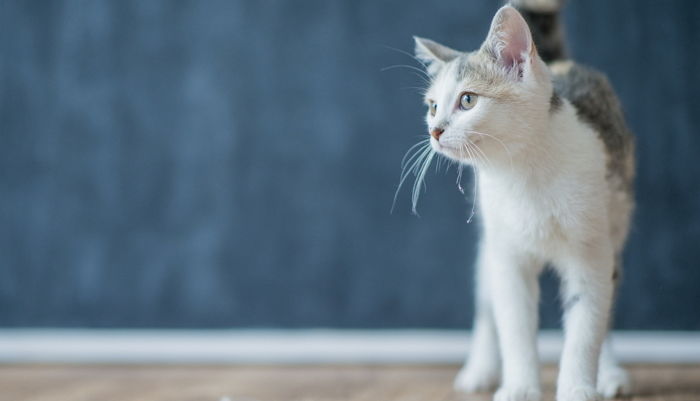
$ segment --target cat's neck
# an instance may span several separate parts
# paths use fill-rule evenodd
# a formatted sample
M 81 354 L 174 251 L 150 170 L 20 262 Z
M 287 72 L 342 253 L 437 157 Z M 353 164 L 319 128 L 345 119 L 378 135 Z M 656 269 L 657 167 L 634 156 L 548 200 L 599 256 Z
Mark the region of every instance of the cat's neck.
M 538 123 L 534 123 L 524 129 L 518 140 L 510 143 L 500 157 L 481 164 L 476 169 L 482 180 L 497 181 L 514 185 L 545 185 L 558 175 L 571 173 L 573 162 L 579 163 L 581 157 L 586 157 L 588 153 L 596 153 L 595 135 L 591 133 L 591 129 L 578 119 L 574 108 L 569 102 L 563 102 L 562 106 L 556 111 L 551 113 L 548 119 Z

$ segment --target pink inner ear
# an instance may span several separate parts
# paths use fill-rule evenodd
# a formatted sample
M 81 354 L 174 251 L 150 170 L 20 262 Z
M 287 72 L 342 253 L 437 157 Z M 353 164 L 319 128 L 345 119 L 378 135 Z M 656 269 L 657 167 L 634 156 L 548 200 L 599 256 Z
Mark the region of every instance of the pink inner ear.
M 513 66 L 524 62 L 527 54 L 529 54 L 530 41 L 529 32 L 521 29 L 521 27 L 516 26 L 512 27 L 507 27 L 508 31 L 504 31 L 503 40 L 504 38 L 504 46 L 501 50 L 500 58 L 505 66 Z M 510 20 L 508 23 L 512 23 Z
M 522 76 L 523 64 L 531 50 L 532 42 L 531 35 L 527 24 L 520 14 L 513 8 L 506 6 L 501 9 L 495 17 L 489 39 L 494 46 L 494 54 L 501 65 L 509 69 L 518 66 L 519 76 Z

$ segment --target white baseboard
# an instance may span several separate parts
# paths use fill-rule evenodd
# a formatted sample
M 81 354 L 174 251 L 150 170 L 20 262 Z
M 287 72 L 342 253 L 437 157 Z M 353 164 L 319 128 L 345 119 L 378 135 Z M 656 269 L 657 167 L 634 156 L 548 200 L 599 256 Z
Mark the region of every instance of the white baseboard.
M 436 330 L 117 330 L 86 330 L 2 329 L 0 333 L 0 363 L 132 363 L 137 364 L 158 363 L 287 364 L 352 364 L 388 364 L 409 363 L 414 364 L 461 363 L 468 352 L 471 333 L 464 331 Z M 700 332 L 613 332 L 613 347 L 623 363 L 700 363 Z M 545 331 L 540 334 L 539 349 L 543 362 L 554 362 L 558 359 L 562 343 L 561 333 L 557 331 Z

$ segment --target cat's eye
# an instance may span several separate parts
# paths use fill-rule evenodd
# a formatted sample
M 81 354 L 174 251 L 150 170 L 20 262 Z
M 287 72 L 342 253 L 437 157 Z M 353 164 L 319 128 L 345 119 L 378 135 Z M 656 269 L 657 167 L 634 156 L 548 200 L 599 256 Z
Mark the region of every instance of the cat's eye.
M 432 117 L 436 115 L 437 108 L 437 104 L 431 100 L 429 102 L 429 111 Z
M 466 92 L 461 95 L 460 100 L 459 107 L 463 110 L 468 110 L 472 108 L 473 108 L 476 103 L 478 97 L 477 95 L 472 93 Z

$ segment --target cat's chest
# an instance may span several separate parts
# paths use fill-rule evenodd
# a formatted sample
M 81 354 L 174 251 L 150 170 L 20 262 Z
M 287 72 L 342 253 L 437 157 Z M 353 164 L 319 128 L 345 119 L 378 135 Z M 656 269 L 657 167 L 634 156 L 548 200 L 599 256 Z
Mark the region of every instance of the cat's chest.
M 520 188 L 508 190 L 508 188 L 490 187 L 484 187 L 481 199 L 481 207 L 484 219 L 484 226 L 487 231 L 502 241 L 507 241 L 532 251 L 540 251 L 545 252 L 552 247 L 556 247 L 567 241 L 567 211 L 563 210 L 561 204 L 555 194 L 548 190 Z

